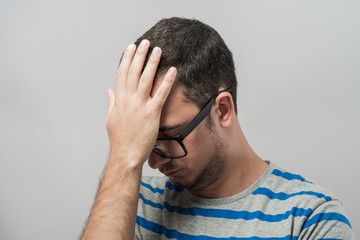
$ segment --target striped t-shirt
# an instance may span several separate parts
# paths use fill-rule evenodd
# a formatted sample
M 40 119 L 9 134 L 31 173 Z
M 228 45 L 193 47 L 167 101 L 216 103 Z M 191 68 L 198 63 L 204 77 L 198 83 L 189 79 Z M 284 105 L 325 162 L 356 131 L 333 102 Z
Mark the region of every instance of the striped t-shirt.
M 233 196 L 219 199 L 208 199 L 194 195 L 185 189 L 174 185 L 165 177 L 143 177 L 140 190 L 135 234 L 138 239 L 230 239 L 248 239 L 252 240 L 269 239 L 275 240 L 286 239 L 354 239 L 352 228 L 341 204 L 334 194 L 306 180 L 302 177 L 285 171 L 277 167 L 274 163 L 270 162 L 269 167 L 258 180 L 245 190 Z

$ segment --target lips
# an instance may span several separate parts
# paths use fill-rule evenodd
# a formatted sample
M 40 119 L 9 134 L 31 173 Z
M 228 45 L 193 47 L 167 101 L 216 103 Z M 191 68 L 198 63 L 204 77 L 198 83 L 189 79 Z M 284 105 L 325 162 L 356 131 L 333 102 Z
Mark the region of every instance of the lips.
M 173 177 L 177 175 L 177 173 L 181 170 L 179 169 L 177 170 L 165 170 L 161 171 L 165 176 L 169 177 Z

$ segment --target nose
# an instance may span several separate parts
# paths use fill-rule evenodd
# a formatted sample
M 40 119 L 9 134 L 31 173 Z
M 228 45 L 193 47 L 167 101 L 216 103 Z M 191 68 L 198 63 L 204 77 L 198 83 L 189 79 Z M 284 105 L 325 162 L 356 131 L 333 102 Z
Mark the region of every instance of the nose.
M 160 167 L 162 165 L 170 161 L 172 159 L 168 158 L 165 158 L 159 155 L 153 151 L 152 151 L 148 159 L 148 163 L 151 168 L 156 169 Z

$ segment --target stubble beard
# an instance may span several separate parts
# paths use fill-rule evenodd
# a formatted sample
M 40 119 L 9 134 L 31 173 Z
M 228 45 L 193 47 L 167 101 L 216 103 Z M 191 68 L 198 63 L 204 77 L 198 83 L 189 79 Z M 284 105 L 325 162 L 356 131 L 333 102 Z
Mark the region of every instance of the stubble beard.
M 217 132 L 211 129 L 211 139 L 214 144 L 214 148 L 213 153 L 209 159 L 205 167 L 199 174 L 195 179 L 190 182 L 186 182 L 179 180 L 175 179 L 171 179 L 172 183 L 176 185 L 184 188 L 190 191 L 196 191 L 204 189 L 212 184 L 223 174 L 225 166 L 226 158 L 223 150 L 224 146 L 223 142 L 219 136 L 218 136 Z

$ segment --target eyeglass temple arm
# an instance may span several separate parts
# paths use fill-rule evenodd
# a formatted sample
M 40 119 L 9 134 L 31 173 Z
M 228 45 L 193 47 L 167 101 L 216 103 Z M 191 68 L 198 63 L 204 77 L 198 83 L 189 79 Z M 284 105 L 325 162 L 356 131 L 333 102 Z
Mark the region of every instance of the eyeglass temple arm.
M 211 109 L 216 97 L 215 97 L 211 99 L 206 105 L 199 113 L 189 124 L 183 131 L 181 135 L 179 136 L 182 141 L 195 127 L 197 127 L 210 113 Z
M 232 90 L 229 88 L 222 90 L 217 93 L 205 106 L 199 113 L 190 123 L 183 131 L 179 137 L 182 140 L 196 127 L 209 115 L 213 104 L 217 96 L 223 92 L 229 92 Z

